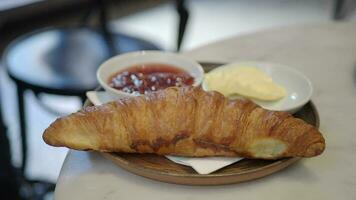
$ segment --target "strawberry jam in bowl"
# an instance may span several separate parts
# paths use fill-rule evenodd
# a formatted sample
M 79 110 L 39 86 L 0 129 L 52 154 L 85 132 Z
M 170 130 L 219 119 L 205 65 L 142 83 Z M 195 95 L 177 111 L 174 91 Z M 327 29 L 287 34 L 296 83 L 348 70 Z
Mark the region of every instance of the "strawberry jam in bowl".
M 128 97 L 141 95 L 160 90 L 174 86 L 198 86 L 201 84 L 204 74 L 204 72 L 200 64 L 194 61 L 179 55 L 172 53 L 157 51 L 140 51 L 119 55 L 112 58 L 103 63 L 99 68 L 97 72 L 97 78 L 101 86 L 108 92 L 119 97 Z
M 174 86 L 188 86 L 193 84 L 194 78 L 185 71 L 177 67 L 169 65 L 163 64 L 142 64 L 140 65 L 132 66 L 120 71 L 116 74 L 109 78 L 108 82 L 109 86 L 118 90 L 129 93 L 138 95 L 163 89 Z

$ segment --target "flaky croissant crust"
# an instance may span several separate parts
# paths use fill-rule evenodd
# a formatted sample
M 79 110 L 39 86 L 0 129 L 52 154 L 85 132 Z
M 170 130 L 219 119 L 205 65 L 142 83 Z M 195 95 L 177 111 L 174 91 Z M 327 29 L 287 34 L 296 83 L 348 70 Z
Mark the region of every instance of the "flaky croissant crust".
M 313 126 L 285 112 L 268 111 L 248 100 L 229 100 L 217 92 L 207 92 L 197 87 L 173 87 L 164 90 L 133 98 L 124 99 L 98 106 L 87 107 L 77 113 L 58 119 L 46 129 L 43 138 L 47 144 L 54 146 L 62 146 L 79 150 L 91 150 L 107 152 L 152 153 L 163 155 L 174 155 L 198 157 L 211 156 L 239 156 L 251 158 L 274 159 L 285 157 L 309 157 L 321 154 L 325 147 L 325 142 L 320 132 Z

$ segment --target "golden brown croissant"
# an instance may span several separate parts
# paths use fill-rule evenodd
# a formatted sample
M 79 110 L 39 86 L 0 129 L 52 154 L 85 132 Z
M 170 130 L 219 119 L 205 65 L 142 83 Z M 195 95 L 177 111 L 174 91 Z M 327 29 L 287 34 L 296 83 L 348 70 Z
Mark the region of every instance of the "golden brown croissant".
M 275 112 L 266 110 L 247 100 L 229 100 L 219 93 L 215 92 L 206 92 L 199 88 L 187 87 L 177 88 L 173 87 L 143 96 L 120 100 L 100 106 L 87 107 L 78 112 L 57 120 L 47 128 L 43 136 L 46 143 L 53 146 L 64 146 L 79 150 L 93 150 L 107 152 L 155 153 L 160 155 L 203 156 L 239 156 L 251 158 L 273 159 L 296 156 L 303 157 L 309 157 L 321 154 L 325 147 L 325 142 L 320 132 L 314 127 L 301 120 L 285 112 Z

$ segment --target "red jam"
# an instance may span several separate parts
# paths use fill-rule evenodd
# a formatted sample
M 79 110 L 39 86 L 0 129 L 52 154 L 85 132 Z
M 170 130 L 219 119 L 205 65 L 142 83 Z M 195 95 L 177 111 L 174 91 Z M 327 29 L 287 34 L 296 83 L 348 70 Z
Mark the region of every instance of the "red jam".
M 163 89 L 173 86 L 185 86 L 192 85 L 195 79 L 185 71 L 176 67 L 168 65 L 162 64 L 141 64 L 143 65 L 132 66 L 118 72 L 111 77 L 108 81 L 109 85 L 114 88 L 120 90 L 124 92 L 135 94 L 146 94 L 146 93 Z

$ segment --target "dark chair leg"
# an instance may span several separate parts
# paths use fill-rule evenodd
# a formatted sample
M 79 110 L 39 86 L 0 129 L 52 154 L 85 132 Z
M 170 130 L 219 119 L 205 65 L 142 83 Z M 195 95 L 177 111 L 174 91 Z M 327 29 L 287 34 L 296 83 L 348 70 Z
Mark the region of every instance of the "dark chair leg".
M 85 94 L 79 96 L 81 100 L 83 107 L 85 103 L 86 102 L 87 98 Z
M 3 121 L 2 116 L 1 105 L 0 107 L 0 164 L 0 197 L 3 199 L 11 199 L 15 200 L 20 199 L 19 192 L 19 177 L 16 176 L 15 169 L 12 165 L 11 162 L 10 146 L 9 141 L 7 135 L 7 129 Z
M 99 12 L 99 23 L 100 29 L 103 35 L 108 47 L 109 51 L 111 55 L 109 56 L 113 56 L 119 53 L 120 51 L 121 50 L 117 48 L 119 47 L 115 45 L 115 42 L 113 37 L 111 33 L 107 21 L 108 23 L 108 17 L 107 8 L 104 0 L 97 0 Z
M 341 20 L 345 18 L 345 13 L 346 15 L 345 10 L 346 0 L 335 0 L 334 2 L 333 19 L 336 20 Z
M 176 8 L 179 15 L 179 25 L 178 29 L 177 46 L 177 51 L 179 51 L 180 50 L 184 35 L 186 28 L 187 22 L 189 17 L 189 13 L 187 9 L 185 4 L 185 0 L 176 0 Z
M 25 107 L 25 102 L 24 98 L 25 90 L 21 85 L 17 84 L 17 93 L 19 113 L 19 119 L 21 139 L 22 162 L 20 170 L 21 181 L 22 195 L 23 198 L 26 199 L 42 200 L 47 193 L 53 191 L 55 187 L 55 184 L 46 181 L 38 180 L 29 180 L 26 175 L 27 157 L 27 151 L 28 147 L 27 142 L 27 137 Z
M 22 156 L 21 171 L 23 175 L 24 176 L 25 176 L 25 172 L 27 161 L 27 142 L 26 123 L 25 115 L 24 94 L 25 90 L 19 85 L 17 85 L 17 96 L 18 102 L 19 116 L 19 120 L 21 139 L 21 148 Z

